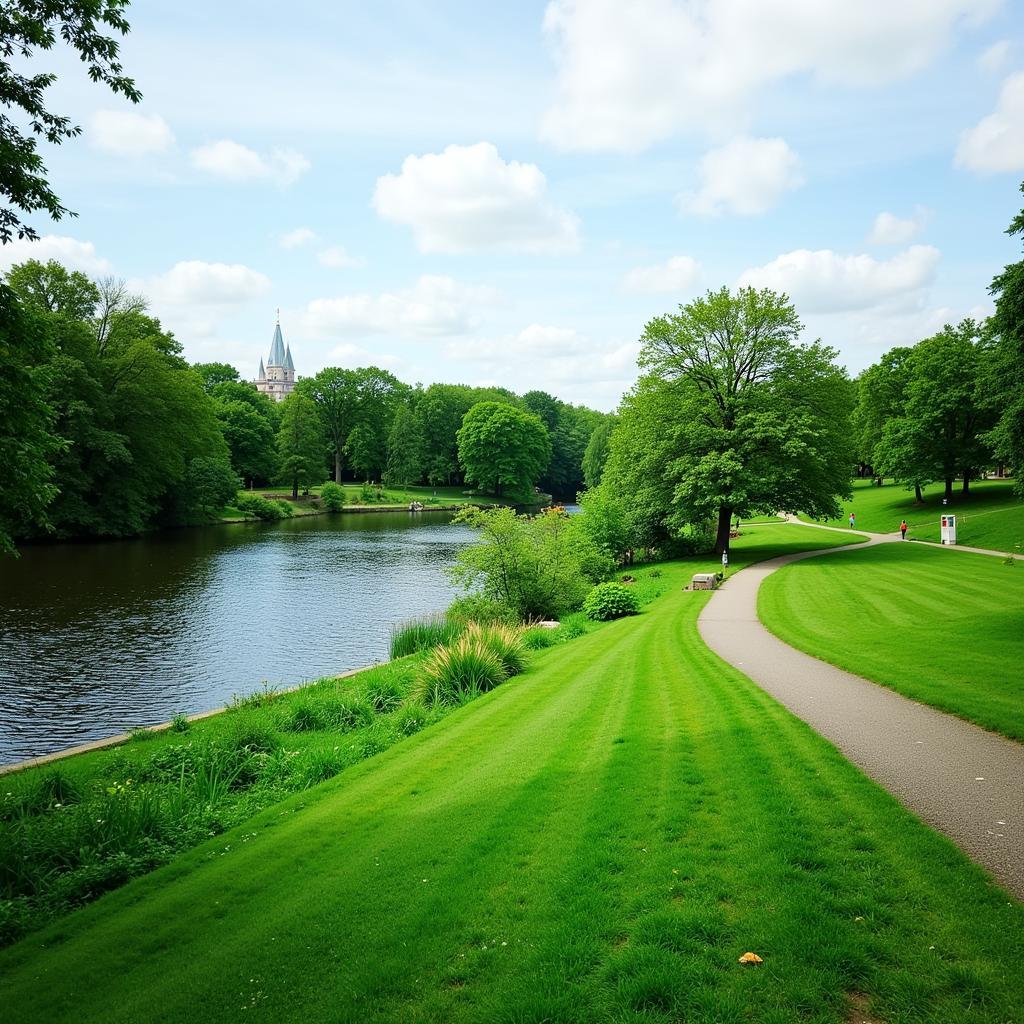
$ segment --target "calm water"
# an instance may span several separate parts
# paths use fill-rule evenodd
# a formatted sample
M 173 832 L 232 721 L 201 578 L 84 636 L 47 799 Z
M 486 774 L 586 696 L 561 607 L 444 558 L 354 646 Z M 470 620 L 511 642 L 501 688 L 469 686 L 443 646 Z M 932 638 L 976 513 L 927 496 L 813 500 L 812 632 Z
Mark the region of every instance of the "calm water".
M 472 537 L 468 528 L 452 525 L 448 514 L 404 512 L 303 518 L 276 524 L 216 527 L 171 532 L 144 539 L 85 545 L 50 545 L 24 549 L 20 561 L 0 560 L 0 761 L 10 762 L 123 731 L 127 727 L 165 721 L 178 712 L 189 713 L 220 706 L 234 695 L 258 689 L 262 681 L 284 686 L 386 659 L 391 625 L 415 615 L 445 608 L 454 593 L 442 570 Z

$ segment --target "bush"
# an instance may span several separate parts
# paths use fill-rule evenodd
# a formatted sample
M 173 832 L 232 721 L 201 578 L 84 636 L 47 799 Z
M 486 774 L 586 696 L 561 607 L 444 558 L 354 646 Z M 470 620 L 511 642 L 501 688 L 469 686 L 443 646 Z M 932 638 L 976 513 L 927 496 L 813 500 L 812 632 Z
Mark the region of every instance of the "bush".
M 584 602 L 583 609 L 588 618 L 599 621 L 605 621 L 635 614 L 639 611 L 639 606 L 635 593 L 627 587 L 619 583 L 607 582 L 598 585 L 591 590 Z
M 292 514 L 292 510 L 286 502 L 269 500 L 259 495 L 247 493 L 239 495 L 235 506 L 241 511 L 252 515 L 259 520 L 268 521 L 276 521 Z
M 471 594 L 456 600 L 450 605 L 446 614 L 448 619 L 462 626 L 470 622 L 485 624 L 492 623 L 518 624 L 519 618 L 514 609 L 497 601 L 479 594 Z
M 498 686 L 507 678 L 507 671 L 499 655 L 479 638 L 464 635 L 452 644 L 436 648 L 425 663 L 416 696 L 432 704 L 456 705 Z
M 458 585 L 512 611 L 520 622 L 556 617 L 579 608 L 590 587 L 611 574 L 615 565 L 573 518 L 553 509 L 533 517 L 517 515 L 512 509 L 501 508 L 485 510 L 470 508 L 460 512 L 455 521 L 464 522 L 481 533 L 481 542 L 461 549 L 449 573 Z
M 338 484 L 334 482 L 326 482 L 321 486 L 320 502 L 325 509 L 330 512 L 339 512 L 343 510 L 345 503 L 345 496 L 343 488 Z
M 445 615 L 433 615 L 411 620 L 392 628 L 390 647 L 390 655 L 392 659 L 399 658 L 452 642 L 460 636 L 464 628 L 464 622 L 454 621 Z
M 395 719 L 394 724 L 399 736 L 410 736 L 424 728 L 430 722 L 430 712 L 422 703 L 413 703 L 402 709 Z

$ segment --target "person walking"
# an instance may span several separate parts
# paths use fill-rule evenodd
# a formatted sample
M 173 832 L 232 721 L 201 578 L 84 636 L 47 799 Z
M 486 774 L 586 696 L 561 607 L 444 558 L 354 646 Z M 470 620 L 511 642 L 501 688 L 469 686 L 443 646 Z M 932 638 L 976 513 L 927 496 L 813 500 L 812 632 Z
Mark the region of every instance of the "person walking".
M 901 537 L 905 542 L 908 527 L 907 523 L 905 519 L 903 519 L 900 524 L 899 528 L 901 533 Z
M 851 511 L 849 515 L 849 525 L 851 529 L 855 528 L 855 524 L 856 520 L 855 517 L 855 513 Z

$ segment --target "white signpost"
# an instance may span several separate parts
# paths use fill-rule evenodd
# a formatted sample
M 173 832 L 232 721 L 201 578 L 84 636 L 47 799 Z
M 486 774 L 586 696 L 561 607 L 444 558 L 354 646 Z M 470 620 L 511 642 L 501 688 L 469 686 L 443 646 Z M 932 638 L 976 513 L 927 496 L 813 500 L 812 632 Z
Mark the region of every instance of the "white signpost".
M 956 529 L 956 516 L 944 514 L 940 518 L 940 540 L 942 545 L 955 545 L 957 542 Z

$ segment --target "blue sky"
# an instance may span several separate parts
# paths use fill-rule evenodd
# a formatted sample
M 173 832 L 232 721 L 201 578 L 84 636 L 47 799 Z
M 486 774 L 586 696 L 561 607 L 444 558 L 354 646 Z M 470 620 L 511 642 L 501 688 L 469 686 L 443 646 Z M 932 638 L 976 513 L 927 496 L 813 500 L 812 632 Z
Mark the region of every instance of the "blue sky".
M 134 6 L 122 61 L 145 95 L 137 108 L 88 83 L 74 60 L 44 56 L 61 74 L 50 103 L 83 124 L 83 137 L 44 153 L 55 188 L 79 218 L 39 224 L 40 243 L 5 246 L 0 261 L 52 256 L 95 275 L 114 274 L 144 293 L 191 360 L 227 360 L 251 378 L 269 346 L 277 307 L 301 376 L 329 365 L 381 365 L 408 382 L 444 380 L 541 389 L 609 410 L 634 380 L 637 341 L 647 320 L 713 287 L 751 282 L 789 292 L 812 338 L 821 337 L 855 373 L 893 345 L 915 342 L 950 321 L 989 312 L 988 283 L 1020 248 L 1002 232 L 1024 200 L 1024 20 L 1018 5 L 996 0 L 841 0 L 715 0 L 577 0 L 508 4 L 420 2 L 199 4 L 179 1 Z

